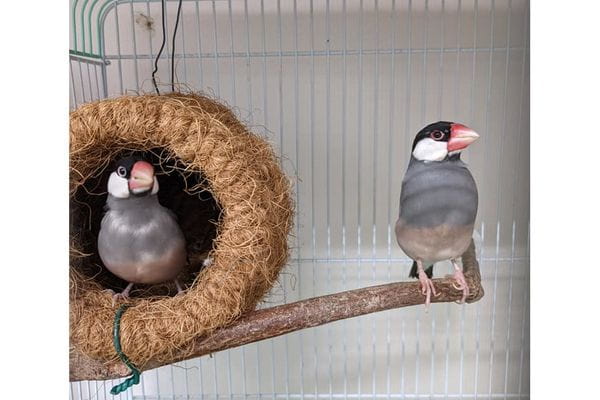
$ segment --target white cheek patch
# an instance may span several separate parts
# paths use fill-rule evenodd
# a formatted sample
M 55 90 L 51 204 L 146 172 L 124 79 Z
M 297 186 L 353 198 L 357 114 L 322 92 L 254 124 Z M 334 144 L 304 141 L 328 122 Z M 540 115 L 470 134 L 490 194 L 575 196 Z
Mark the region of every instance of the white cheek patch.
M 419 141 L 416 146 L 412 154 L 417 160 L 424 161 L 440 161 L 444 159 L 448 154 L 447 147 L 447 142 L 441 141 L 436 141 L 430 138 L 426 138 Z
M 109 176 L 108 187 L 108 192 L 113 196 L 119 198 L 129 198 L 129 189 L 127 179 L 120 177 L 114 172 Z
M 159 186 L 158 181 L 156 177 L 156 176 L 152 179 L 154 180 L 153 187 L 151 193 L 153 195 L 157 194 L 159 190 Z

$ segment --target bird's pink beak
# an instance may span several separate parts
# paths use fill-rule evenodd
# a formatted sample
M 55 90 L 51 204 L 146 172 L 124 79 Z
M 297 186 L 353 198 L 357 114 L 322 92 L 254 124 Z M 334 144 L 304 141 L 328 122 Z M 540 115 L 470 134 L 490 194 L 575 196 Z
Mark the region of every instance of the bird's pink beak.
M 154 170 L 153 166 L 149 163 L 144 161 L 137 161 L 133 166 L 130 177 L 128 181 L 129 189 L 134 192 L 142 192 L 148 190 L 152 188 L 154 184 Z
M 465 148 L 479 138 L 479 136 L 476 132 L 462 124 L 453 123 L 451 126 L 451 134 L 450 139 L 447 146 L 448 152 L 460 150 Z

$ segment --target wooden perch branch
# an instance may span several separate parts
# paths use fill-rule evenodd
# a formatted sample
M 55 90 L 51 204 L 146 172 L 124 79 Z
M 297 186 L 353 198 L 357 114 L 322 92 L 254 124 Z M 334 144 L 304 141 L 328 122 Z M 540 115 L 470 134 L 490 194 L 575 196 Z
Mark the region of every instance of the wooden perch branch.
M 275 337 L 302 329 L 313 327 L 340 320 L 391 309 L 422 304 L 425 298 L 420 291 L 419 281 L 401 282 L 363 288 L 309 299 L 247 313 L 230 325 L 218 330 L 210 336 L 198 338 L 193 344 L 193 352 L 176 356 L 171 362 L 176 362 Z M 84 355 L 72 351 L 70 355 L 70 381 L 114 379 L 127 376 L 130 372 L 126 366 L 119 362 L 106 363 L 91 359 Z M 476 259 L 474 244 L 473 242 L 462 257 L 464 272 L 470 291 L 467 303 L 471 303 L 483 298 L 484 292 L 481 283 L 479 265 Z M 462 293 L 454 288 L 452 278 L 433 279 L 435 286 L 440 295 L 431 299 L 433 303 L 452 302 L 460 300 Z M 149 363 L 144 369 L 151 369 L 164 365 L 159 363 Z

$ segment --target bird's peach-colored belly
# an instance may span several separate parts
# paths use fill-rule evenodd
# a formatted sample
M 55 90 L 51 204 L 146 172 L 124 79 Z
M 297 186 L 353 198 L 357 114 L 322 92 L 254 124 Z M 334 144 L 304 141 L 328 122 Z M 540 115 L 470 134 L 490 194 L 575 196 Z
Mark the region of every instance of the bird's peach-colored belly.
M 415 260 L 420 260 L 426 262 L 436 262 L 460 257 L 467 249 L 471 241 L 473 229 L 473 225 L 465 226 L 452 226 L 444 224 L 436 227 L 416 227 L 408 225 L 403 221 L 399 219 L 396 224 L 395 230 L 398 244 L 409 257 Z
M 185 249 L 178 246 L 171 249 L 160 257 L 150 257 L 146 258 L 142 257 L 132 262 L 120 263 L 113 262 L 109 264 L 105 263 L 107 268 L 114 274 L 127 281 L 140 284 L 155 284 L 165 282 L 176 278 L 186 264 L 186 254 Z

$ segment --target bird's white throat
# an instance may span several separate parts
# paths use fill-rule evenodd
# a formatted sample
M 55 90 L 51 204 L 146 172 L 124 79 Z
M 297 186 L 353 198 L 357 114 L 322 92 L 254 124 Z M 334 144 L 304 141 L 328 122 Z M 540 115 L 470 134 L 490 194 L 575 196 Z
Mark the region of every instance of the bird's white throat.
M 447 146 L 447 142 L 441 141 L 436 141 L 430 138 L 426 138 L 421 140 L 416 144 L 415 148 L 411 154 L 418 160 L 423 161 L 442 161 L 448 154 Z

